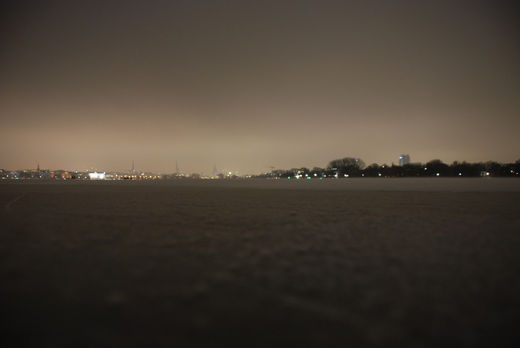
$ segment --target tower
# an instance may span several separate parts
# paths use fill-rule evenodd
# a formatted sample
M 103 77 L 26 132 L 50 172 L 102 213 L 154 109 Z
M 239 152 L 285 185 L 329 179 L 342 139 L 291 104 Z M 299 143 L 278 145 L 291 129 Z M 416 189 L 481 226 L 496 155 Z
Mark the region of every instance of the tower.
M 399 166 L 403 166 L 409 164 L 410 164 L 410 156 L 407 154 L 403 154 L 399 156 Z
M 177 160 L 176 161 L 176 174 L 177 176 L 181 173 L 179 173 L 179 168 Z
M 135 173 L 134 160 L 132 160 L 131 171 L 132 174 Z

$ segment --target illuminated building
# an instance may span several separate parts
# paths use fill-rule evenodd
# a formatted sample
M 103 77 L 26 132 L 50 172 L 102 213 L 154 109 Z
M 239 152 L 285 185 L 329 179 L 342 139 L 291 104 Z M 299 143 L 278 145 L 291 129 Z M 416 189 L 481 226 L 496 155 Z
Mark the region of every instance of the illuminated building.
M 105 180 L 106 175 L 105 172 L 101 173 L 93 172 L 95 173 L 89 173 L 89 176 L 90 180 Z
M 407 154 L 403 154 L 399 156 L 399 166 L 403 166 L 409 164 L 410 164 L 410 156 Z

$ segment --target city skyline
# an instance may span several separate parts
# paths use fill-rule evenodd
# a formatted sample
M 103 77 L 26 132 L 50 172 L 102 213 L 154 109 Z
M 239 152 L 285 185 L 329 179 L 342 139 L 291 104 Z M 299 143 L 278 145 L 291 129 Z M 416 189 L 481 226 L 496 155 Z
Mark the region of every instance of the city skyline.
M 41 172 L 54 172 L 87 173 L 116 173 L 134 175 L 139 175 L 144 174 L 182 176 L 199 175 L 207 177 L 215 177 L 222 174 L 227 175 L 234 175 L 242 177 L 248 177 L 265 174 L 273 174 L 273 172 L 306 169 L 310 171 L 316 169 L 323 170 L 327 170 L 335 169 L 333 163 L 338 161 L 351 160 L 360 161 L 361 165 L 360 168 L 369 169 L 369 167 L 386 167 L 390 168 L 408 166 L 414 167 L 421 166 L 426 166 L 430 163 L 439 163 L 442 165 L 456 167 L 462 165 L 470 166 L 493 167 L 497 165 L 506 166 L 518 166 L 520 159 L 508 162 L 486 161 L 473 162 L 465 161 L 455 161 L 447 163 L 439 159 L 431 159 L 428 161 L 411 161 L 410 154 L 402 154 L 397 157 L 397 162 L 383 163 L 370 162 L 366 163 L 360 158 L 347 157 L 342 160 L 338 159 L 331 161 L 326 165 L 299 166 L 285 167 L 278 167 L 271 166 L 268 170 L 257 173 L 242 173 L 232 168 L 224 168 L 218 169 L 215 163 L 211 170 L 189 171 L 182 170 L 179 165 L 178 161 L 175 161 L 175 170 L 171 171 L 157 172 L 152 171 L 145 168 L 136 168 L 134 159 L 131 162 L 130 168 L 113 168 L 109 169 L 92 167 L 88 168 L 67 168 L 63 167 L 55 168 L 44 167 L 40 168 L 40 164 L 38 161 L 35 168 L 4 168 L 0 167 L 0 171 L 7 173 L 11 171 L 26 172 L 24 171 Z
M 426 162 L 430 160 L 481 162 L 514 162 L 520 158 L 516 133 L 519 128 L 520 55 L 516 4 L 504 1 L 375 2 L 239 1 L 214 2 L 196 1 L 161 2 L 124 1 L 83 3 L 62 1 L 47 3 L 24 1 L 1 6 L 0 101 L 0 168 L 19 169 L 34 168 L 37 162 L 44 168 L 126 170 L 133 159 L 138 167 L 150 172 L 175 173 L 177 160 L 184 173 L 210 172 L 215 163 L 243 174 L 267 172 L 274 168 L 326 166 L 331 159 L 349 156 L 362 158 L 366 163 L 397 164 L 399 154 L 410 153 L 412 162 Z

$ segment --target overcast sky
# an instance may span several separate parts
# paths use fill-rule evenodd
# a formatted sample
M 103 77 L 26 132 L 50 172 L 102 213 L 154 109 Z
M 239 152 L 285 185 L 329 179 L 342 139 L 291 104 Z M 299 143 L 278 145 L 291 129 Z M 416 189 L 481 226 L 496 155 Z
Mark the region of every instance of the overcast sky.
M 41 168 L 128 170 L 133 159 L 138 170 L 174 173 L 177 160 L 182 171 L 211 173 L 214 164 L 220 169 L 252 174 L 276 168 L 326 166 L 331 159 L 349 156 L 362 158 L 366 163 L 397 163 L 400 153 L 409 153 L 413 162 L 439 158 L 444 161 L 514 161 L 520 158 L 520 17 L 514 1 L 238 1 L 18 1 L 1 5 L 0 37 L 0 169 L 34 168 L 39 161 Z

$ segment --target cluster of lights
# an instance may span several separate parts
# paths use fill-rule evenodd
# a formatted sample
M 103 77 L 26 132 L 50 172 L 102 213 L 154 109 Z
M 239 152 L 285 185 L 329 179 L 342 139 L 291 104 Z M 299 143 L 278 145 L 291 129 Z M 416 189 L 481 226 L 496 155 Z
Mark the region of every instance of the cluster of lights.
M 294 177 L 297 179 L 304 178 L 309 180 L 312 178 L 307 174 L 303 175 L 298 173 L 298 175 L 297 173 Z M 290 177 L 287 178 L 290 179 Z
M 301 171 L 298 171 L 294 176 L 295 179 L 299 179 L 301 178 L 309 180 L 313 178 L 312 177 L 318 178 L 319 176 L 319 179 L 327 178 L 327 174 L 323 174 L 320 176 L 316 173 L 311 174 L 303 173 L 303 175 Z M 336 172 L 333 176 L 335 178 L 339 178 L 339 173 Z M 349 178 L 351 176 L 348 174 L 343 174 L 344 179 L 345 178 Z M 293 176 L 288 176 L 287 179 L 291 179 L 292 177 Z M 363 174 L 362 174 L 363 176 L 365 175 Z M 381 176 L 381 174 L 378 175 Z M 280 173 L 279 176 L 281 175 Z

